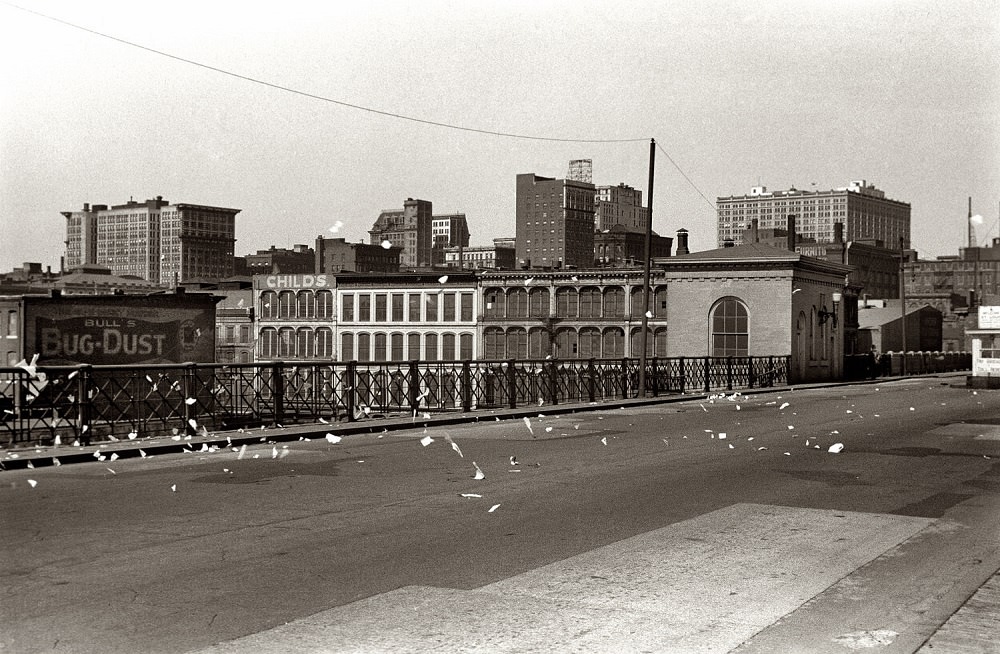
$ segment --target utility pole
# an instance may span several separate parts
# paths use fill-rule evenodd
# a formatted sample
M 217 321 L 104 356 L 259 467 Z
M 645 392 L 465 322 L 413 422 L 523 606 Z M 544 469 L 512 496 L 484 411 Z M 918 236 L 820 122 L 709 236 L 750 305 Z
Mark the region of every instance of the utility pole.
M 638 380 L 638 397 L 645 398 L 647 386 L 646 372 L 647 356 L 647 339 L 649 304 L 649 293 L 650 281 L 652 218 L 655 152 L 655 139 L 650 139 L 648 187 L 647 210 L 647 222 L 645 228 L 644 253 L 643 312 L 641 323 L 639 379 Z
M 901 349 L 901 371 L 902 375 L 906 376 L 906 345 L 907 341 L 906 324 L 906 319 L 905 274 L 904 237 L 900 236 L 899 241 L 900 267 L 899 278 L 899 291 L 901 303 L 901 336 L 902 340 Z

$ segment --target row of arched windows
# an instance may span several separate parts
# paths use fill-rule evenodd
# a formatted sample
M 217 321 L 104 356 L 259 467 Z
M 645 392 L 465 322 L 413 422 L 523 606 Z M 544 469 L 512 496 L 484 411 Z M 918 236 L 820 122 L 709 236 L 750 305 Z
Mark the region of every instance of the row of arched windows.
M 258 345 L 258 356 L 262 359 L 330 359 L 333 355 L 333 330 L 325 327 L 314 329 L 306 327 L 299 328 L 285 327 L 277 328 L 265 327 L 260 330 Z
M 550 331 L 540 327 L 527 328 L 519 327 L 504 328 L 498 327 L 489 327 L 484 330 L 483 357 L 488 360 L 503 359 L 538 359 L 550 356 L 560 359 L 618 358 L 626 356 L 624 328 L 619 327 L 584 327 L 580 328 L 562 327 Z M 667 328 L 647 329 L 647 356 L 667 356 Z M 629 355 L 636 356 L 641 352 L 641 328 L 633 328 L 630 333 Z
M 269 290 L 263 291 L 260 295 L 260 318 L 267 319 L 279 318 L 316 319 L 331 319 L 335 317 L 335 303 L 333 291 L 324 289 L 304 289 L 299 291 L 291 290 L 273 291 Z
M 550 290 L 544 287 L 534 288 L 487 288 L 485 292 L 485 303 L 484 318 L 510 318 L 547 317 L 551 314 L 563 318 L 620 318 L 627 315 L 640 316 L 644 313 L 642 287 L 629 290 L 629 300 L 627 305 L 625 287 L 613 286 L 602 288 L 595 286 L 585 286 L 578 289 L 574 287 L 560 287 L 556 289 L 553 303 Z M 654 317 L 666 317 L 667 286 L 652 288 L 649 310 Z

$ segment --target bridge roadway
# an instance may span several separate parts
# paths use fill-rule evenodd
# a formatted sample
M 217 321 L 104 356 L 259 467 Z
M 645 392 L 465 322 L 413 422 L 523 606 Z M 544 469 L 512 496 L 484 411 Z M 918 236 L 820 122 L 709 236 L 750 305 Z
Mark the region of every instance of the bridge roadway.
M 4 597 L 0 651 L 313 652 L 851 652 L 1000 652 L 1000 393 L 960 389 L 961 377 L 943 376 L 839 387 L 786 389 L 728 398 L 689 397 L 680 402 L 569 408 L 541 407 L 514 415 L 483 416 L 466 426 L 418 420 L 378 420 L 346 429 L 331 425 L 227 434 L 183 442 L 163 441 L 7 452 L 0 483 L 7 523 L 0 537 L 6 563 L 0 575 Z M 86 504 L 104 495 L 108 526 Z M 51 467 L 52 456 L 84 464 Z M 319 498 L 333 492 L 346 507 Z

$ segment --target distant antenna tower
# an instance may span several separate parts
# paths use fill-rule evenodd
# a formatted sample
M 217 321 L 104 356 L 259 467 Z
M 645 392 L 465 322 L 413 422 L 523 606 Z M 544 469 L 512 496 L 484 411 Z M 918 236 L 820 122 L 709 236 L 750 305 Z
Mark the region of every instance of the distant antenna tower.
M 579 159 L 575 160 L 570 160 L 567 176 L 567 180 L 589 183 L 593 183 L 593 164 L 591 159 Z

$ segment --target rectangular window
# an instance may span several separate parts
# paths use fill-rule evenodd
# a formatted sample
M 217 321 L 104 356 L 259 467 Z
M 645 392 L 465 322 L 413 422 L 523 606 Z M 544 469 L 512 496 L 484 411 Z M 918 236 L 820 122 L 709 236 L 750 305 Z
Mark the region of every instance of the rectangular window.
M 370 294 L 365 293 L 357 295 L 358 305 L 358 321 L 363 322 L 371 322 L 371 298 Z
M 446 321 L 448 322 L 455 321 L 456 317 L 456 293 L 449 292 L 444 294 L 442 321 Z
M 18 336 L 18 316 L 17 312 L 12 310 L 8 312 L 7 327 L 7 336 L 14 337 Z
M 387 295 L 383 293 L 377 293 L 375 296 L 375 316 L 374 320 L 377 322 L 385 322 L 387 319 Z
M 428 333 L 425 337 L 425 360 L 430 361 L 435 361 L 439 360 L 438 343 L 438 335 L 434 333 Z
M 420 313 L 421 309 L 421 296 L 417 293 L 412 293 L 408 295 L 408 318 L 409 322 L 419 322 L 421 319 Z
M 405 295 L 398 293 L 396 293 L 391 295 L 391 305 L 392 309 L 391 318 L 392 322 L 397 323 L 402 323 L 404 319 L 403 313 L 404 311 L 404 305 Z
M 473 319 L 473 293 L 460 293 L 460 320 L 464 322 L 471 322 Z
M 425 320 L 428 322 L 436 322 L 440 320 L 438 308 L 439 304 L 437 294 L 429 294 L 425 296 Z

